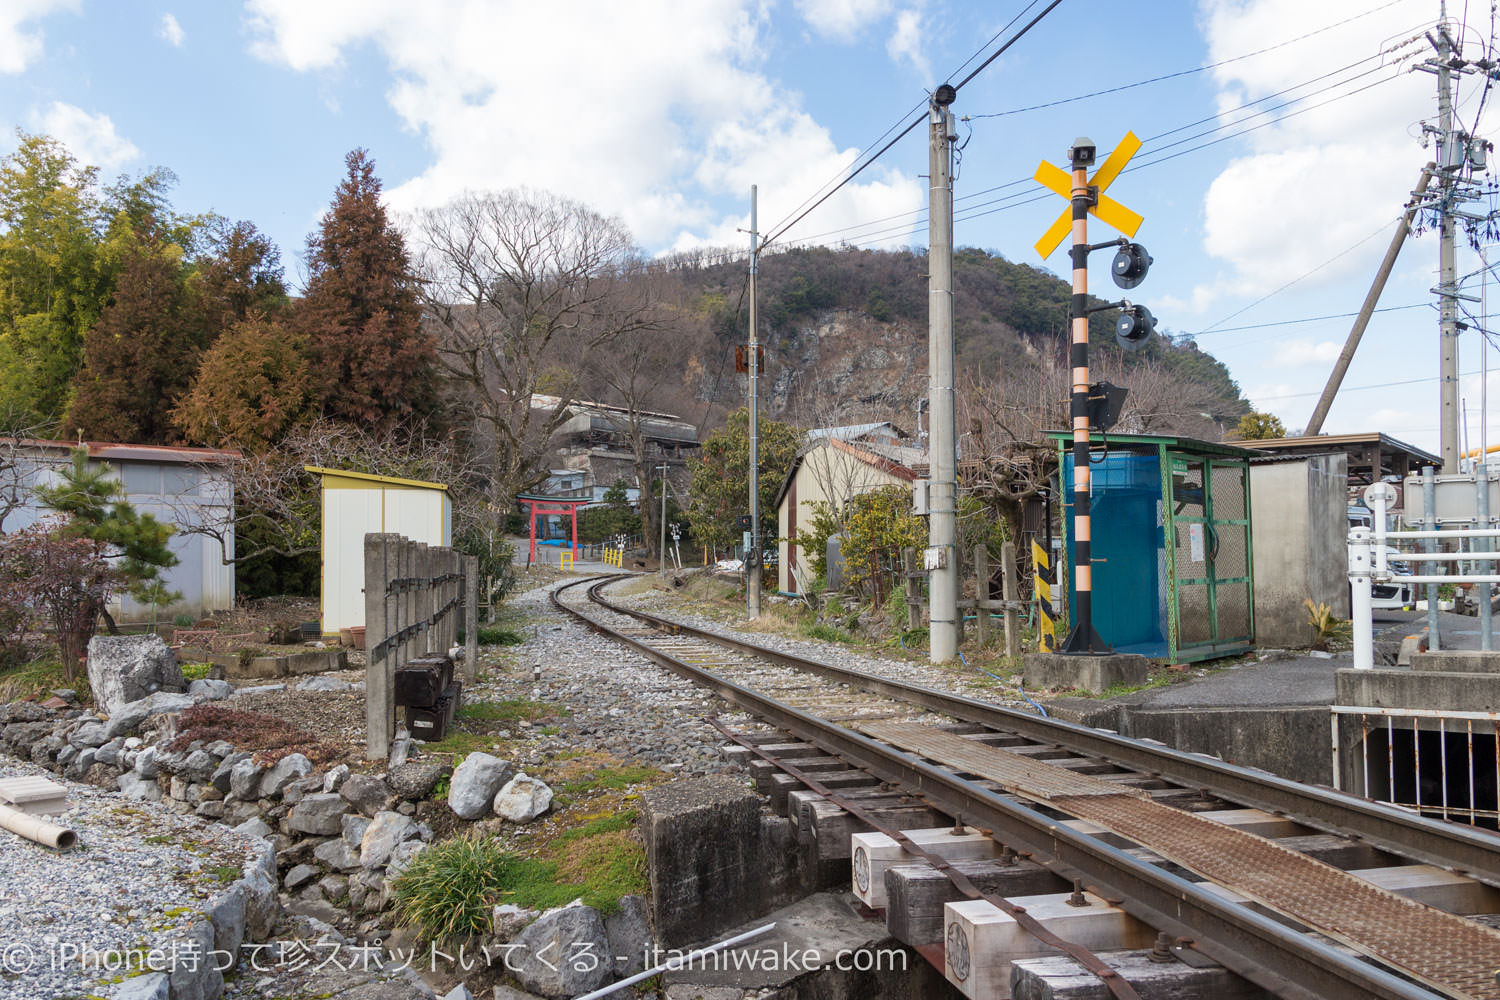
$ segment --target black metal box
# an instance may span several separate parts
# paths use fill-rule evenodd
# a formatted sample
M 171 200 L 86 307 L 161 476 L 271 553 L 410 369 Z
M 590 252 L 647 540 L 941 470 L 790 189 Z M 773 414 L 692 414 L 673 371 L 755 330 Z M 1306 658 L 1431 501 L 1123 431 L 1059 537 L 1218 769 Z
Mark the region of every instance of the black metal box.
M 461 686 L 459 681 L 451 681 L 431 707 L 406 706 L 406 725 L 414 739 L 431 742 L 444 739 L 455 717 L 461 698 Z
M 412 660 L 394 672 L 393 696 L 394 702 L 398 706 L 434 708 L 453 680 L 453 663 L 447 656 L 429 656 Z

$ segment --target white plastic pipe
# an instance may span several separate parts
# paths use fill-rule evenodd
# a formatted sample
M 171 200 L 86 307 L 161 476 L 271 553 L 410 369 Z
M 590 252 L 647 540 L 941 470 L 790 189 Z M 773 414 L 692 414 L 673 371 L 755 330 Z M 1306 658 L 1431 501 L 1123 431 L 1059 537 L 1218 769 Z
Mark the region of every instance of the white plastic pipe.
M 0 827 L 47 847 L 59 850 L 67 850 L 75 846 L 77 839 L 76 833 L 72 830 L 8 806 L 0 805 Z

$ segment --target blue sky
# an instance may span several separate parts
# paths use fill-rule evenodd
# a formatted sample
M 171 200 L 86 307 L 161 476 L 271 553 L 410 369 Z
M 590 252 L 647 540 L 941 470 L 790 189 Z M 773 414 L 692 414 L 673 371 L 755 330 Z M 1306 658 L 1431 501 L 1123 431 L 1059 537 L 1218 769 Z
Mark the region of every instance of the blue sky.
M 1024 23 L 1046 3 L 940 0 L 729 0 L 523 3 L 504 0 L 276 0 L 183 4 L 105 0 L 0 0 L 0 150 L 11 146 L 15 127 L 52 133 L 109 176 L 164 165 L 177 173 L 176 207 L 252 220 L 280 244 L 290 279 L 300 282 L 303 243 L 330 199 L 349 148 L 368 147 L 399 216 L 441 203 L 463 189 L 548 188 L 623 218 L 647 252 L 744 243 L 750 183 L 759 185 L 761 229 L 769 231 L 924 101 L 925 90 L 948 77 L 1025 9 Z M 1199 333 L 1199 345 L 1223 359 L 1254 404 L 1302 427 L 1351 321 L 1302 319 L 1356 311 L 1423 161 L 1419 121 L 1435 118 L 1434 80 L 1408 68 L 1429 53 L 1419 33 L 1437 20 L 1439 0 L 1155 0 L 1147 4 L 1067 0 L 962 90 L 954 110 L 964 117 L 956 241 L 1065 272 L 1065 251 L 1042 263 L 1031 245 L 1064 205 L 1028 181 L 1040 159 L 1060 162 L 1073 137 L 1086 134 L 1107 150 L 1129 128 L 1148 142 L 1110 194 L 1146 217 L 1138 236 L 1157 261 L 1137 295 L 1172 333 Z M 1417 307 L 1378 314 L 1344 385 L 1408 384 L 1346 392 L 1335 406 L 1326 431 L 1380 430 L 1436 450 L 1438 342 L 1433 296 L 1438 244 L 1430 233 L 1407 244 L 1381 305 Z M 925 139 L 919 127 L 784 238 L 895 246 L 925 241 Z M 1467 12 L 1466 55 L 1479 58 L 1492 30 L 1487 3 L 1450 4 L 1453 19 Z M 1474 123 L 1481 88 L 1468 83 L 1459 95 L 1460 119 L 1484 136 L 1491 114 Z M 1480 378 L 1464 378 L 1470 444 L 1480 442 Z M 1040 110 L 1010 112 L 1170 74 L 1173 78 Z M 1461 371 L 1478 373 L 1483 361 L 1476 331 L 1461 340 Z M 1460 274 L 1480 268 L 1475 253 L 1460 252 Z M 1111 289 L 1101 254 L 1093 284 Z M 1295 99 L 1272 115 L 1245 115 Z

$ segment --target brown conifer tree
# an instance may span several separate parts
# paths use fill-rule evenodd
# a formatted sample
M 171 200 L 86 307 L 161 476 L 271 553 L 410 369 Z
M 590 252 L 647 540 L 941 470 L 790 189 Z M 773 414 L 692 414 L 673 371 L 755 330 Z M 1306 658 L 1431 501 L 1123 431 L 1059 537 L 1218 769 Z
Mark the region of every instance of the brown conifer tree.
M 72 399 L 62 426 L 64 433 L 94 440 L 158 444 L 176 439 L 171 413 L 191 381 L 206 337 L 203 316 L 185 283 L 184 271 L 173 246 L 161 243 L 153 231 L 138 233 L 125 253 L 111 299 L 84 338 L 84 364 L 72 381 Z
M 318 229 L 308 240 L 309 281 L 295 323 L 306 334 L 316 402 L 322 415 L 384 430 L 415 417 L 429 417 L 434 410 L 433 341 L 422 329 L 416 293 L 403 237 L 390 223 L 380 200 L 381 185 L 365 149 L 355 149 L 346 158 L 348 171 Z

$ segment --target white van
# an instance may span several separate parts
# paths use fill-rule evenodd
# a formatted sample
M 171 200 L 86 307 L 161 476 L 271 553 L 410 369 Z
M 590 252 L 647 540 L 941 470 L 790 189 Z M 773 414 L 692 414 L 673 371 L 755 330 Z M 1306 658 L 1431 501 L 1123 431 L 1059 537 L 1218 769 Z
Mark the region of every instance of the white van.
M 1378 610 L 1414 610 L 1417 599 L 1418 585 L 1401 582 L 1398 577 L 1413 575 L 1410 563 L 1404 560 L 1404 554 L 1398 550 L 1388 546 L 1386 550 L 1387 565 L 1393 579 L 1383 583 L 1378 581 L 1372 585 L 1372 608 Z

